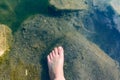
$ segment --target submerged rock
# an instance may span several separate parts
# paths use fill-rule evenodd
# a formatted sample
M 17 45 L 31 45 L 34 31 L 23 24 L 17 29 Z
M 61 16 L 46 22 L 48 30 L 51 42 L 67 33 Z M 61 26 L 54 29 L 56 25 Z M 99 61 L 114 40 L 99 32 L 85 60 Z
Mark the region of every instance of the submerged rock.
M 52 49 L 56 46 L 61 45 L 64 47 L 65 51 L 65 64 L 64 68 L 65 70 L 65 74 L 66 80 L 119 80 L 120 73 L 119 68 L 119 67 L 114 60 L 113 60 L 102 51 L 98 46 L 87 40 L 84 36 L 79 33 L 71 26 L 69 24 L 67 21 L 61 18 L 56 18 L 47 16 L 39 15 L 34 15 L 36 16 L 32 16 L 26 20 L 24 22 L 21 26 L 21 27 L 15 35 L 15 39 L 14 50 L 10 52 L 15 55 L 10 57 L 12 61 L 11 63 L 12 67 L 11 65 L 12 74 L 11 77 L 13 77 L 13 80 L 17 80 L 21 79 L 26 80 L 33 80 L 41 78 L 39 79 L 43 80 L 49 80 L 48 77 L 48 69 L 46 59 L 46 57 Z M 25 72 L 26 70 L 27 67 L 28 73 L 27 78 Z M 21 71 L 25 73 L 21 75 Z M 17 72 L 13 70 L 16 69 L 17 69 Z M 23 67 L 27 65 L 30 65 L 26 67 Z M 18 59 L 20 60 L 15 60 Z
M 0 56 L 2 56 L 7 50 L 8 52 L 11 45 L 12 39 L 12 33 L 11 29 L 7 26 L 2 24 L 0 24 Z
M 81 35 L 77 33 L 67 33 L 65 37 L 62 41 L 58 42 L 63 45 L 64 45 L 65 51 L 65 74 L 66 79 L 73 80 L 111 80 L 109 79 L 114 80 L 118 80 L 120 75 L 119 69 L 118 68 L 114 60 L 113 60 L 102 51 L 99 47 L 94 44 L 90 42 Z
M 88 7 L 88 5 L 86 1 L 84 0 L 51 0 L 49 1 L 50 5 L 51 5 L 58 9 L 63 10 L 86 10 Z

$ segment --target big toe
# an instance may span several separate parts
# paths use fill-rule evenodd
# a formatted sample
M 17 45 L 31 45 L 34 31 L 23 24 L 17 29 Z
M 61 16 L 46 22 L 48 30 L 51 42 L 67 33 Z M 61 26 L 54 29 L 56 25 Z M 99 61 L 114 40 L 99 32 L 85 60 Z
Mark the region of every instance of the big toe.
M 58 52 L 60 56 L 63 56 L 64 55 L 64 51 L 62 47 L 60 45 L 58 48 Z

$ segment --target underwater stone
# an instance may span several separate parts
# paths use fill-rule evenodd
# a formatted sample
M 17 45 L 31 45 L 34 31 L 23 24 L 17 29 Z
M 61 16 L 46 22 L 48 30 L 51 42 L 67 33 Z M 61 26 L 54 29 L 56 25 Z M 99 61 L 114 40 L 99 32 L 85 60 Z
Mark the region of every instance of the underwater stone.
M 86 10 L 88 7 L 88 5 L 86 1 L 84 0 L 51 0 L 49 1 L 50 5 L 51 5 L 58 9 L 63 10 Z
M 107 55 L 96 45 L 85 38 L 86 37 L 82 35 L 75 30 L 67 21 L 62 18 L 56 18 L 48 16 L 47 17 L 43 15 L 38 14 L 30 17 L 26 20 L 24 22 L 21 26 L 21 27 L 15 35 L 15 41 L 16 41 L 13 47 L 17 49 L 12 52 L 11 50 L 12 55 L 13 54 L 17 53 L 17 57 L 24 62 L 23 63 L 22 67 L 23 66 L 29 63 L 30 64 L 34 64 L 34 65 L 38 64 L 42 67 L 39 67 L 37 71 L 33 71 L 34 69 L 30 68 L 31 73 L 35 73 L 31 75 L 34 76 L 36 76 L 42 80 L 49 80 L 48 77 L 49 74 L 48 73 L 47 68 L 46 57 L 52 49 L 56 46 L 60 45 L 64 47 L 65 53 L 65 63 L 64 67 L 65 71 L 65 76 L 66 80 L 118 80 L 120 75 L 119 66 L 118 67 L 113 59 L 112 59 Z M 20 74 L 22 70 L 24 73 L 26 69 L 24 68 L 20 68 L 18 64 L 17 72 L 18 74 L 16 75 L 14 80 L 20 80 L 22 76 L 22 80 L 30 80 L 30 79 L 25 77 L 23 79 L 23 75 Z M 22 34 L 21 30 L 23 28 L 27 29 L 26 34 Z M 33 77 L 32 78 L 31 76 L 31 80 L 37 80 Z M 23 38 L 23 36 L 28 36 L 25 38 Z M 45 24 L 44 21 L 44 20 L 46 20 Z M 36 36 L 32 35 L 35 34 L 36 34 Z M 38 71 L 39 72 L 41 73 L 38 74 Z M 30 76 L 29 74 L 28 72 L 28 76 Z M 17 48 L 20 47 L 20 49 Z M 14 62 L 11 63 L 14 64 Z M 16 74 L 15 71 L 14 74 Z
M 7 26 L 2 24 L 0 24 L 0 56 L 2 56 L 7 50 L 8 52 L 12 41 L 12 33 L 11 29 Z

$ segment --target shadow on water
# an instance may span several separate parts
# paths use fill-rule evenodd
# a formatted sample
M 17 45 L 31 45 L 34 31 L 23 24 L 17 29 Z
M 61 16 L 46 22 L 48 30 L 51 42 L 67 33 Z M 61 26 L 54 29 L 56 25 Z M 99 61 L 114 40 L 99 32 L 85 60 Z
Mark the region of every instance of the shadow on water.
M 47 62 L 47 57 L 45 57 L 49 54 L 45 54 L 50 52 L 50 49 L 47 50 L 43 52 L 45 53 L 42 53 L 42 57 L 40 61 L 40 63 L 42 67 L 41 75 L 40 80 L 50 80 L 48 70 L 49 72 Z
M 60 44 L 59 43 L 61 40 L 61 38 L 59 38 L 49 44 L 47 44 L 47 47 L 43 52 L 40 57 L 40 63 L 42 67 L 41 71 L 42 69 L 41 73 L 41 77 L 40 80 L 50 80 L 48 67 L 47 60 L 47 56 L 52 50 L 55 46 L 59 46 Z M 57 43 L 59 44 L 56 44 Z
M 43 14 L 47 14 L 48 4 L 48 0 L 13 0 L 15 1 L 11 0 L 13 1 L 9 0 L 10 1 L 5 0 L 1 0 L 0 3 L 0 23 L 5 24 L 9 26 L 10 26 L 10 27 L 13 31 L 13 33 L 17 31 L 17 30 L 20 26 L 20 25 L 25 19 L 31 15 L 37 14 L 39 13 Z

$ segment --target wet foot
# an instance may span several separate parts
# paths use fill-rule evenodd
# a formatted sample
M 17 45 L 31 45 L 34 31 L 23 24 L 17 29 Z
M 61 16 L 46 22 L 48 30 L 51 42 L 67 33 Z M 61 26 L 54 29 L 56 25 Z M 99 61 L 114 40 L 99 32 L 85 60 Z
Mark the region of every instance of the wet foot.
M 53 51 L 52 49 L 52 51 L 47 57 L 48 64 L 50 79 L 53 80 L 65 80 L 64 75 L 63 69 L 64 61 L 64 51 L 62 47 L 56 47 L 56 49 L 55 47 Z

